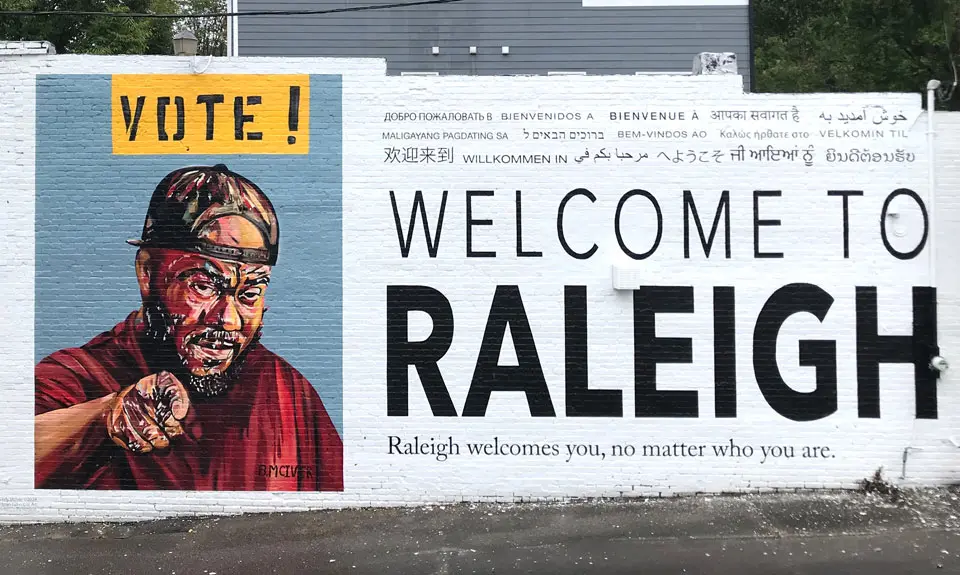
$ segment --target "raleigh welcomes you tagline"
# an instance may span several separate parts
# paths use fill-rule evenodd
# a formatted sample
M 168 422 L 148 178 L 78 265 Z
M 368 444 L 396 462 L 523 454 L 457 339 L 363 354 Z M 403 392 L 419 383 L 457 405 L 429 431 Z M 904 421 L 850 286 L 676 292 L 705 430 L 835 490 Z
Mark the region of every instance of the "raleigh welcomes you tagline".
M 439 461 L 447 461 L 450 457 L 467 456 L 484 456 L 562 458 L 566 462 L 581 458 L 592 458 L 601 459 L 631 457 L 660 458 L 735 458 L 758 459 L 761 464 L 780 459 L 831 459 L 837 457 L 828 446 L 791 444 L 739 444 L 732 439 L 722 443 L 656 443 L 637 445 L 618 443 L 604 445 L 600 444 L 531 442 L 510 442 L 494 437 L 488 441 L 457 441 L 451 435 L 445 438 L 421 437 L 403 438 L 392 435 L 388 437 L 388 455 L 415 455 L 432 457 Z

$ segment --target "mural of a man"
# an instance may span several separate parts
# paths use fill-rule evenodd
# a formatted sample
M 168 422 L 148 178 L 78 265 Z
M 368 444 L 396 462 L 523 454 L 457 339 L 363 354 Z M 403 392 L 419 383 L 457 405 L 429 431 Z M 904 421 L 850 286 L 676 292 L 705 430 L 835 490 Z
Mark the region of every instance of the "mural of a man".
M 78 348 L 60 350 L 41 360 L 35 368 L 35 481 L 38 488 L 90 489 L 269 490 L 295 491 L 342 490 L 342 441 L 314 387 L 297 370 L 260 343 L 267 286 L 279 252 L 279 226 L 273 206 L 258 185 L 222 166 L 188 167 L 170 173 L 155 187 L 140 239 L 128 242 L 139 247 L 134 263 L 143 305 L 116 326 Z

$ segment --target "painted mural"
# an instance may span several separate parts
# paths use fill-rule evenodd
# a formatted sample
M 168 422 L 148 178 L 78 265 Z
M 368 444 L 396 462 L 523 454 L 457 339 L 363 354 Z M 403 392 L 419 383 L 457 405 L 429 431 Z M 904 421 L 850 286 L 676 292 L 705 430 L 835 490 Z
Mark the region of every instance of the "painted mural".
M 298 314 L 267 314 L 274 297 L 270 289 L 276 270 L 299 282 L 311 271 L 296 249 L 287 254 L 286 241 L 297 241 L 286 229 L 306 222 L 286 219 L 271 196 L 280 181 L 283 200 L 318 183 L 313 172 L 298 181 L 289 164 L 310 155 L 309 121 L 301 122 L 301 95 L 309 91 L 309 77 L 153 78 L 112 77 L 110 81 L 111 147 L 92 170 L 57 165 L 56 154 L 40 158 L 37 172 L 48 172 L 77 188 L 96 190 L 84 199 L 92 206 L 111 202 L 144 212 L 139 235 L 124 242 L 126 252 L 96 253 L 98 221 L 80 218 L 73 232 L 88 242 L 89 264 L 66 275 L 48 260 L 52 274 L 38 274 L 39 289 L 55 288 L 72 309 L 102 305 L 122 290 L 104 282 L 104 259 L 113 258 L 135 282 L 124 282 L 123 302 L 135 297 L 135 306 L 118 319 L 119 305 L 112 305 L 89 325 L 103 331 L 42 355 L 35 367 L 35 484 L 37 488 L 118 490 L 339 491 L 343 489 L 342 438 L 316 386 L 292 362 L 263 342 L 265 332 L 290 330 L 290 322 L 307 320 L 305 327 L 323 332 L 325 311 L 283 289 L 275 297 L 297 306 Z M 51 244 L 64 212 L 56 185 L 39 201 L 38 252 Z M 90 78 L 40 80 L 40 96 L 71 98 L 68 90 L 98 89 Z M 339 227 L 338 209 L 313 211 L 312 225 Z M 45 334 L 57 329 L 49 316 L 38 315 L 37 337 L 49 347 Z M 340 98 L 329 81 L 318 97 L 328 104 Z M 110 161 L 119 161 L 135 177 L 120 180 Z M 262 184 L 245 172 L 274 173 L 271 184 Z M 231 87 L 245 91 L 219 110 Z M 340 193 L 336 185 L 326 187 L 332 208 Z M 320 145 L 324 158 L 309 158 L 311 164 L 331 159 L 332 150 Z M 172 159 L 180 165 L 168 170 L 160 165 Z M 121 229 L 129 230 L 130 219 L 119 219 Z M 336 337 L 334 324 L 323 341 Z M 79 214 L 91 209 L 77 202 Z M 300 337 L 296 346 L 312 347 Z M 154 176 L 153 188 L 142 185 Z
M 931 157 L 920 94 L 746 95 L 734 76 L 387 77 L 382 61 L 220 58 L 194 74 L 188 60 L 78 57 L 8 63 L 17 98 L 0 101 L 0 133 L 24 134 L 0 144 L 6 298 L 0 312 L 11 332 L 0 350 L 0 424 L 8 439 L 0 459 L 0 517 L 98 520 L 360 506 L 543 501 L 805 488 L 853 488 L 879 470 L 895 484 L 932 485 L 956 481 L 960 389 L 935 360 L 955 361 L 958 277 L 949 266 L 953 196 L 935 197 L 928 184 L 928 161 L 935 157 L 949 183 L 948 147 Z

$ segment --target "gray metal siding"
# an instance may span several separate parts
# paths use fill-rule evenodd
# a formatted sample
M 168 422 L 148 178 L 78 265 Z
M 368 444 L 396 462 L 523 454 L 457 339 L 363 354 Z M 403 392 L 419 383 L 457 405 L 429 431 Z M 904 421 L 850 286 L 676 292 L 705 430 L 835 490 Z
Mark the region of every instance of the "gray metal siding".
M 465 0 L 457 3 L 322 15 L 239 17 L 239 56 L 329 56 L 386 58 L 389 75 L 404 72 L 438 72 L 442 74 L 544 74 L 550 71 L 585 71 L 589 74 L 631 74 L 637 71 L 658 72 L 690 72 L 695 54 L 702 52 L 736 52 L 739 68 L 749 89 L 750 57 L 749 7 L 745 6 L 716 6 L 664 8 L 586 8 L 579 0 Z M 330 9 L 374 4 L 370 0 L 289 0 L 239 0 L 239 11 Z M 500 53 L 503 45 L 510 46 L 509 56 Z M 431 54 L 432 46 L 440 46 L 440 55 Z M 469 46 L 477 46 L 477 55 L 469 54 Z

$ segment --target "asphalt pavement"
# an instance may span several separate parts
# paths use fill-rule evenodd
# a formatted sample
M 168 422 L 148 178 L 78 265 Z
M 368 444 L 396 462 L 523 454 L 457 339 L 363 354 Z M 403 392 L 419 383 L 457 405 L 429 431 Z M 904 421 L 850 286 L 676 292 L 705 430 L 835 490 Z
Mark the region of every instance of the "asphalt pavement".
M 368 509 L 163 520 L 128 524 L 55 524 L 0 527 L 0 574 L 82 574 L 229 575 L 375 573 L 449 574 L 472 573 L 604 574 L 831 575 L 847 574 L 892 575 L 960 572 L 960 488 L 910 491 L 898 496 L 863 492 L 786 494 L 530 504 L 467 504 L 404 508 Z

